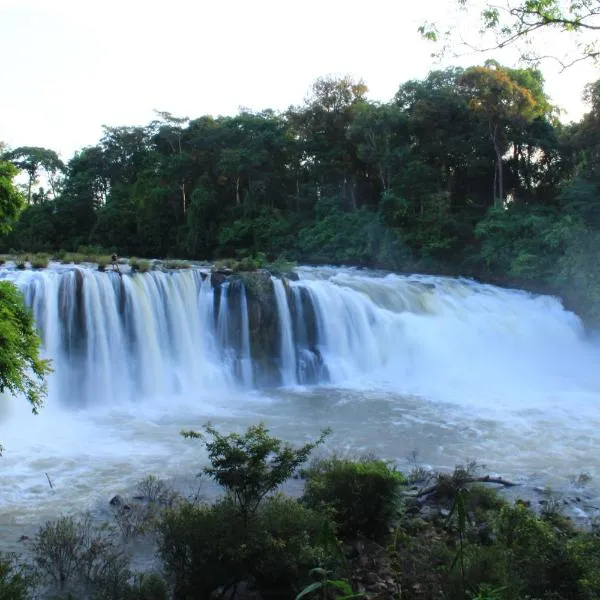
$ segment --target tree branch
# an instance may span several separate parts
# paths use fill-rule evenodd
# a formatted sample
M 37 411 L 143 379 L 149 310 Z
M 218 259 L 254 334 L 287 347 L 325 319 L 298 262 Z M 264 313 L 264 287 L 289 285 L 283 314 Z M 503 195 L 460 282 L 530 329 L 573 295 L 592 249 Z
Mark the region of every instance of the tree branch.
M 472 483 L 490 483 L 499 484 L 506 487 L 514 487 L 520 485 L 499 477 L 493 477 L 486 475 L 487 476 L 475 477 L 468 477 L 459 480 L 461 484 Z M 438 488 L 438 483 L 418 490 L 416 497 L 420 497 L 434 493 Z

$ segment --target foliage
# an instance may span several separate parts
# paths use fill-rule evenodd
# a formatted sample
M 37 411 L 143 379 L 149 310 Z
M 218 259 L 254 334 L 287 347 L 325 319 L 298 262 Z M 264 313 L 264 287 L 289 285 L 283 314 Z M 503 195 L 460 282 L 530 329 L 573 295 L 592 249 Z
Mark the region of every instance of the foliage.
M 14 555 L 5 555 L 0 555 L 0 600 L 28 600 L 30 597 L 30 587 L 31 583 L 30 578 L 19 563 Z
M 152 262 L 145 260 L 140 260 L 134 257 L 129 259 L 129 264 L 132 272 L 136 272 L 145 273 L 152 270 Z
M 244 434 L 233 433 L 226 435 L 221 434 L 210 424 L 204 425 L 204 434 L 193 431 L 185 431 L 181 434 L 188 438 L 199 438 L 204 440 L 211 466 L 204 469 L 205 473 L 226 489 L 235 505 L 239 507 L 245 520 L 254 513 L 265 496 L 273 492 L 294 474 L 298 467 L 306 461 L 313 450 L 324 442 L 330 430 L 324 430 L 317 440 L 295 449 L 278 438 L 269 435 L 269 430 L 262 424 L 250 426 Z
M 49 255 L 45 254 L 38 253 L 31 257 L 30 262 L 32 268 L 39 269 L 43 269 L 48 267 L 50 260 Z
M 355 461 L 335 456 L 328 459 L 317 460 L 303 474 L 306 480 L 303 502 L 308 506 L 316 510 L 328 510 L 339 527 L 340 536 L 348 538 L 361 534 L 374 539 L 379 539 L 387 534 L 398 509 L 400 487 L 407 482 L 405 477 L 383 461 L 370 459 Z
M 435 42 L 445 42 L 442 52 L 456 45 L 463 45 L 479 51 L 499 50 L 508 46 L 517 46 L 521 53 L 521 58 L 528 62 L 551 58 L 559 63 L 565 69 L 583 60 L 597 61 L 600 56 L 596 33 L 600 28 L 600 6 L 596 0 L 586 0 L 571 2 L 563 2 L 559 0 L 521 0 L 504 6 L 489 2 L 479 5 L 469 0 L 457 0 L 459 23 L 465 12 L 473 8 L 479 11 L 481 27 L 480 36 L 488 32 L 492 34 L 493 41 L 489 47 L 480 43 L 465 41 L 462 33 L 458 36 L 457 25 L 451 24 L 444 35 L 439 34 L 438 26 L 434 23 L 427 23 L 420 26 L 419 31 L 425 39 Z M 548 39 L 543 37 L 544 32 L 550 30 L 569 35 L 574 46 L 573 50 L 566 44 L 562 54 L 546 54 L 546 48 L 541 55 L 533 43 L 537 37 L 548 44 Z
M 164 511 L 177 505 L 181 500 L 179 494 L 167 486 L 165 482 L 151 475 L 138 482 L 136 489 L 137 493 L 133 499 L 125 498 L 117 505 L 113 515 L 118 528 L 124 538 L 129 538 L 153 532 Z
M 175 598 L 208 597 L 217 589 L 231 590 L 244 581 L 252 581 L 258 590 L 273 597 L 288 597 L 307 582 L 310 569 L 333 560 L 322 540 L 322 533 L 326 528 L 326 519 L 289 498 L 275 496 L 263 501 L 250 522 L 246 523 L 240 509 L 228 498 L 212 506 L 197 506 L 186 504 L 167 512 L 159 527 L 159 552 L 166 572 L 173 582 Z
M 7 391 L 13 394 L 23 394 L 31 404 L 34 413 L 40 408 L 46 391 L 44 378 L 51 370 L 49 361 L 39 357 L 39 350 L 40 340 L 34 326 L 33 318 L 31 312 L 25 307 L 23 299 L 16 287 L 10 283 L 0 281 L 0 393 Z
M 341 579 L 329 579 L 329 575 L 328 571 L 322 568 L 316 568 L 311 570 L 310 574 L 319 580 L 307 586 L 297 595 L 295 600 L 301 600 L 302 598 L 317 597 L 325 600 L 330 597 L 330 592 L 334 592 L 336 600 L 349 600 L 357 598 L 364 598 L 365 594 L 361 593 L 355 594 L 352 592 L 352 588 L 348 581 Z
M 121 588 L 125 586 L 130 575 L 128 558 L 117 547 L 108 531 L 95 529 L 89 517 L 79 520 L 69 517 L 61 517 L 42 526 L 36 535 L 31 548 L 35 563 L 43 573 L 62 590 L 68 584 L 88 584 L 99 587 Z
M 13 224 L 17 219 L 24 203 L 22 194 L 18 190 L 13 183 L 13 179 L 18 173 L 18 169 L 8 162 L 0 160 L 0 234 L 5 234 L 9 232 Z
M 168 268 L 182 267 L 178 258 L 218 261 L 216 265 L 242 271 L 268 267 L 284 272 L 276 260 L 366 266 L 393 270 L 460 274 L 561 295 L 587 318 L 597 319 L 600 292 L 591 248 L 600 226 L 600 83 L 587 85 L 585 99 L 590 109 L 579 122 L 563 126 L 548 98 L 541 72 L 536 67 L 510 68 L 490 60 L 481 65 L 434 70 L 421 80 L 404 81 L 390 103 L 369 102 L 365 83 L 346 77 L 317 79 L 304 103 L 279 114 L 269 109 L 259 112 L 243 110 L 235 116 L 182 119 L 166 114 L 142 127 L 106 127 L 98 143 L 76 154 L 62 172 L 49 150 L 21 147 L 7 155 L 35 178 L 48 164 L 57 166 L 55 192 L 48 194 L 33 185 L 30 201 L 8 234 L 6 224 L 14 222 L 24 201 L 13 183 L 15 166 L 3 161 L 0 176 L 0 250 L 53 253 L 61 249 L 91 257 L 117 253 L 128 256 L 162 256 L 176 260 Z M 549 18 L 547 23 L 583 31 L 592 19 L 596 0 L 574 4 L 567 15 L 556 0 L 514 2 L 514 12 L 496 14 L 488 5 L 484 25 L 502 34 L 501 21 L 511 30 L 521 9 L 531 10 L 531 18 Z M 149 262 L 132 260 L 132 270 L 150 270 Z M 86 261 L 76 254 L 62 260 Z

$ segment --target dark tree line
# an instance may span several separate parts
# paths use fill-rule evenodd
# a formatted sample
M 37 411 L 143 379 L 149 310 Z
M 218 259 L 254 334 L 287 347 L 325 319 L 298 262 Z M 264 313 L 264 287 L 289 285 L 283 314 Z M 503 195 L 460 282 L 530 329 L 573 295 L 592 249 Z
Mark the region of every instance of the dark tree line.
M 32 251 L 75 250 L 83 244 L 131 255 L 206 259 L 260 254 L 313 263 L 343 263 L 395 269 L 459 273 L 525 284 L 532 283 L 571 294 L 575 301 L 600 282 L 593 257 L 600 233 L 600 81 L 587 87 L 589 111 L 579 123 L 561 125 L 545 93 L 542 74 L 536 69 L 510 69 L 491 61 L 482 66 L 433 71 L 423 80 L 407 81 L 388 104 L 368 101 L 366 85 L 347 78 L 319 78 L 305 102 L 283 113 L 243 111 L 232 117 L 177 118 L 164 112 L 145 127 L 106 127 L 98 145 L 82 149 L 64 166 L 52 151 L 36 148 L 16 148 L 3 156 L 29 175 L 26 191 L 29 204 L 11 233 L 0 240 L 2 248 Z M 38 175 L 44 174 L 49 190 L 35 188 Z

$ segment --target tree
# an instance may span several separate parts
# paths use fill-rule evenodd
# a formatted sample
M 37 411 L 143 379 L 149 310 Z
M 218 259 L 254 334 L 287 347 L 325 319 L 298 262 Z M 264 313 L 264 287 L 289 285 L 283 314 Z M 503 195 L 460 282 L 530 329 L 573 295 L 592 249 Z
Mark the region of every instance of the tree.
M 543 108 L 530 91 L 512 77 L 510 71 L 501 67 L 495 63 L 491 62 L 482 67 L 472 67 L 466 70 L 456 83 L 469 99 L 470 106 L 474 113 L 481 116 L 488 125 L 488 136 L 493 146 L 495 157 L 495 169 L 493 195 L 494 203 L 501 206 L 505 198 L 503 158 L 507 145 L 509 128 L 522 126 L 543 113 Z
M 60 175 L 64 173 L 66 169 L 64 164 L 57 155 L 55 151 L 44 148 L 24 146 L 5 153 L 3 159 L 13 163 L 14 165 L 28 174 L 27 197 L 28 204 L 30 204 L 34 198 L 33 186 L 38 183 L 38 178 L 40 171 L 44 172 L 48 182 L 52 196 L 57 197 L 59 190 Z M 40 195 L 38 190 L 37 198 L 44 199 L 49 195 L 43 193 Z
M 15 286 L 9 282 L 0 281 L 0 393 L 24 394 L 31 405 L 34 413 L 38 410 L 42 403 L 46 390 L 44 378 L 50 371 L 50 362 L 39 357 L 40 339 L 35 329 L 32 313 L 25 307 L 23 298 Z M 15 188 L 11 189 L 11 172 L 14 176 L 14 167 L 0 162 L 0 226 L 6 231 L 20 206 L 20 194 Z M 5 197 L 13 200 L 5 201 Z
M 13 183 L 13 179 L 18 173 L 18 169 L 12 164 L 8 162 L 0 161 L 0 234 L 5 234 L 9 232 L 14 222 L 23 208 L 24 200 L 22 195 Z
M 461 19 L 464 26 L 464 15 L 474 8 L 480 9 L 481 30 L 479 34 L 491 33 L 494 37 L 494 43 L 486 47 L 464 41 L 457 41 L 460 26 L 451 25 L 442 37 L 439 33 L 438 26 L 434 23 L 427 23 L 419 27 L 419 31 L 425 38 L 436 42 L 443 38 L 444 44 L 442 52 L 453 46 L 462 45 L 477 51 L 497 50 L 510 46 L 519 46 L 523 60 L 534 61 L 550 58 L 559 62 L 563 69 L 583 60 L 599 61 L 600 55 L 600 48 L 598 44 L 598 33 L 600 29 L 600 0 L 508 0 L 504 6 L 485 0 L 482 8 L 473 0 L 456 0 L 457 8 L 460 12 L 459 23 Z M 575 52 L 568 52 L 562 56 L 541 54 L 535 50 L 531 43 L 534 38 L 550 30 L 569 34 L 576 47 Z
M 275 490 L 293 475 L 297 468 L 306 461 L 313 450 L 323 443 L 330 431 L 326 429 L 316 441 L 295 449 L 279 439 L 269 435 L 269 431 L 262 423 L 251 427 L 242 435 L 234 433 L 227 435 L 220 434 L 210 423 L 204 427 L 205 433 L 209 438 L 205 442 L 211 466 L 205 468 L 204 472 L 225 488 L 244 516 L 245 522 L 256 510 L 264 497 Z M 189 438 L 204 438 L 204 435 L 193 431 L 183 431 L 182 436 Z

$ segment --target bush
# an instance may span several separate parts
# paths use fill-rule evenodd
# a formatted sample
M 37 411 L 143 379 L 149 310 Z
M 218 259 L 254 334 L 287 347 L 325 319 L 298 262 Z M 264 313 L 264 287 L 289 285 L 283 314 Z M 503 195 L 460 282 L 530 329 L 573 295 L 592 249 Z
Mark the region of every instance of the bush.
M 28 258 L 28 257 L 24 256 L 26 257 L 18 257 L 15 262 L 16 266 L 17 269 L 22 270 L 26 269 Z
M 46 254 L 37 254 L 32 257 L 30 261 L 32 268 L 36 268 L 43 269 L 48 267 L 50 261 L 50 257 Z
M 23 569 L 18 563 L 14 555 L 4 555 L 0 554 L 0 600 L 24 600 L 29 599 L 30 577 L 24 573 Z
M 124 538 L 145 534 L 155 529 L 157 523 L 163 511 L 168 508 L 172 508 L 181 499 L 178 493 L 168 487 L 164 482 L 152 475 L 150 475 L 137 483 L 137 493 L 134 500 L 127 500 L 117 507 L 114 514 L 115 521 Z
M 138 271 L 141 273 L 145 273 L 152 270 L 152 262 L 145 260 L 141 260 L 134 257 L 129 259 L 129 264 L 132 272 Z
M 251 522 L 246 525 L 240 509 L 228 498 L 212 506 L 195 506 L 188 504 L 167 512 L 159 527 L 159 552 L 166 574 L 173 579 L 175 598 L 207 598 L 216 590 L 232 589 L 242 582 L 252 582 L 264 597 L 289 597 L 307 582 L 310 569 L 323 564 L 332 564 L 335 556 L 333 545 L 322 536 L 328 529 L 326 518 L 304 507 L 291 498 L 276 496 L 266 500 L 260 507 Z
M 334 456 L 329 459 L 316 461 L 303 475 L 306 479 L 303 501 L 307 506 L 316 510 L 330 510 L 343 538 L 349 538 L 360 534 L 373 539 L 378 539 L 386 535 L 397 511 L 400 487 L 407 482 L 403 475 L 380 460 L 370 460 L 354 461 Z
M 278 487 L 292 476 L 298 467 L 306 461 L 313 450 L 324 442 L 330 431 L 326 429 L 316 441 L 295 449 L 278 438 L 269 435 L 269 430 L 262 423 L 249 427 L 243 435 L 235 433 L 224 435 L 220 433 L 210 424 L 204 426 L 204 435 L 193 431 L 181 431 L 183 436 L 189 438 L 208 438 L 205 443 L 211 466 L 204 469 L 205 473 L 227 490 L 232 502 L 239 507 L 245 522 L 250 518 L 266 495 L 275 491 Z
M 119 593 L 126 588 L 131 575 L 128 557 L 116 547 L 109 531 L 95 529 L 92 525 L 90 519 L 76 520 L 71 517 L 62 517 L 54 521 L 50 521 L 40 528 L 32 544 L 32 552 L 34 560 L 40 571 L 62 590 L 67 584 L 75 588 L 84 586 L 103 598 L 120 598 Z
M 175 270 L 191 268 L 191 264 L 189 262 L 180 260 L 167 260 L 162 263 L 162 266 L 166 269 Z

